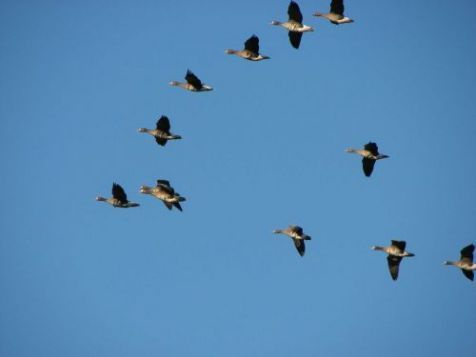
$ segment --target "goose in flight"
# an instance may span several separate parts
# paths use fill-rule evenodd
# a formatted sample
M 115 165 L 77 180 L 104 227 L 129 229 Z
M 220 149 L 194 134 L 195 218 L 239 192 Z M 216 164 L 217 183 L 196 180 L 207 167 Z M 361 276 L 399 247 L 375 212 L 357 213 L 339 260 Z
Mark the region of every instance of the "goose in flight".
M 382 159 L 389 158 L 389 155 L 383 155 L 378 152 L 378 148 L 377 144 L 373 142 L 370 142 L 364 145 L 364 149 L 357 149 L 349 148 L 344 151 L 350 153 L 354 153 L 359 155 L 363 157 L 362 161 L 363 169 L 365 176 L 370 177 L 373 171 L 374 166 L 376 161 Z
M 256 35 L 252 35 L 250 38 L 245 41 L 244 45 L 244 49 L 240 50 L 227 49 L 225 52 L 227 54 L 233 54 L 242 58 L 252 61 L 259 61 L 267 59 L 270 59 L 270 57 L 259 54 L 259 39 Z
M 184 78 L 185 78 L 186 82 L 171 81 L 169 84 L 172 86 L 176 86 L 193 92 L 197 92 L 210 91 L 214 89 L 210 86 L 202 83 L 200 79 L 193 73 L 189 70 L 187 70 L 187 72 Z
M 470 244 L 462 249 L 460 252 L 461 254 L 460 260 L 455 262 L 451 261 L 444 261 L 444 265 L 451 265 L 460 268 L 462 272 L 469 280 L 474 281 L 474 272 L 476 269 L 476 263 L 473 263 L 473 255 L 475 248 L 474 244 Z
M 290 225 L 290 226 L 284 229 L 277 229 L 273 231 L 273 233 L 278 234 L 280 233 L 289 236 L 293 241 L 298 252 L 300 256 L 304 256 L 305 252 L 305 245 L 304 241 L 307 240 L 311 240 L 311 237 L 305 234 L 304 233 L 302 228 L 298 226 L 294 225 Z
M 288 13 L 289 19 L 285 22 L 275 21 L 273 20 L 270 25 L 281 26 L 288 30 L 288 34 L 291 45 L 296 49 L 298 49 L 300 45 L 301 40 L 303 32 L 309 32 L 314 31 L 313 27 L 306 25 L 302 24 L 303 17 L 298 4 L 292 0 L 288 7 Z
M 180 202 L 186 201 L 185 197 L 180 196 L 180 194 L 174 191 L 170 184 L 168 180 L 164 180 L 158 179 L 156 187 L 142 186 L 140 188 L 140 192 L 144 194 L 148 194 L 153 196 L 157 198 L 162 201 L 170 211 L 175 206 L 178 210 L 182 211 L 182 206 L 181 208 Z
M 162 116 L 157 120 L 155 129 L 139 128 L 138 131 L 142 133 L 147 133 L 153 136 L 158 144 L 162 146 L 166 145 L 167 141 L 170 140 L 182 139 L 182 137 L 178 135 L 171 134 L 170 129 L 170 122 L 167 116 Z
M 316 12 L 313 16 L 326 18 L 328 20 L 332 23 L 336 25 L 355 22 L 351 19 L 345 16 L 344 15 L 344 7 L 343 0 L 332 0 L 330 6 L 330 11 L 331 12 L 327 13 Z
M 392 240 L 390 246 L 386 247 L 376 246 L 372 246 L 371 249 L 384 252 L 388 254 L 387 258 L 389 271 L 393 280 L 397 280 L 399 272 L 399 267 L 401 260 L 405 257 L 413 257 L 415 254 L 405 251 L 406 243 L 405 241 L 400 241 Z
M 113 206 L 113 207 L 124 208 L 138 207 L 139 205 L 138 203 L 134 203 L 127 200 L 127 196 L 124 190 L 119 184 L 115 183 L 113 183 L 112 190 L 112 197 L 107 199 L 103 197 L 99 196 L 96 197 L 96 200 L 105 202 Z

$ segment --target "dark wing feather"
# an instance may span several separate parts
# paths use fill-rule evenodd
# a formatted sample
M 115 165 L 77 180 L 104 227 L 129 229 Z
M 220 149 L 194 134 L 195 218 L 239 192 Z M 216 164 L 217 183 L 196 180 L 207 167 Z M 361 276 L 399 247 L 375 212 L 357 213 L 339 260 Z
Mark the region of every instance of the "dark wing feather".
M 375 163 L 376 160 L 365 158 L 362 159 L 363 169 L 365 176 L 370 177 L 373 171 Z
M 305 245 L 304 240 L 294 239 L 293 239 L 295 246 L 300 256 L 304 256 L 305 250 Z
M 170 210 L 172 209 L 172 204 L 168 202 L 164 201 L 163 200 L 164 205 Z
M 465 258 L 469 259 L 472 263 L 473 259 L 473 255 L 475 247 L 473 244 L 472 244 L 465 247 L 461 250 L 461 260 L 463 260 Z
M 160 130 L 167 133 L 167 134 L 171 134 L 169 132 L 170 128 L 170 124 L 169 120 L 167 116 L 161 116 L 156 123 L 156 129 Z
M 299 48 L 302 36 L 302 34 L 301 32 L 297 32 L 289 31 L 288 34 L 290 42 L 293 47 L 297 49 Z
M 393 240 L 391 241 L 393 246 L 397 247 L 402 253 L 405 251 L 406 246 L 406 242 L 404 241 L 399 241 Z
M 178 210 L 182 211 L 182 208 L 179 202 L 174 202 L 173 204 Z
M 155 137 L 155 139 L 157 143 L 158 144 L 162 146 L 164 146 L 167 142 L 167 140 L 162 138 Z
M 289 20 L 293 20 L 297 22 L 302 23 L 303 17 L 299 7 L 297 3 L 293 1 L 291 1 L 288 7 L 288 10 Z
M 197 89 L 203 88 L 202 87 L 202 83 L 199 78 L 195 75 L 189 70 L 188 69 L 185 78 L 185 80 L 191 85 Z
M 397 280 L 399 271 L 399 265 L 402 259 L 402 257 L 392 256 L 389 255 L 387 258 L 389 271 L 393 280 Z
M 330 6 L 330 12 L 335 14 L 342 15 L 343 15 L 344 11 L 344 7 L 343 0 L 332 0 Z
M 376 143 L 372 142 L 370 142 L 364 145 L 364 149 L 369 151 L 370 152 L 375 156 L 377 156 L 379 155 L 378 151 L 378 147 Z
M 303 235 L 303 231 L 302 227 L 298 226 L 291 226 L 291 230 L 293 231 L 300 236 L 302 236 Z
M 166 186 L 170 188 L 171 186 L 170 187 L 170 182 L 168 180 L 158 179 L 155 181 L 157 182 L 157 186 Z
M 470 280 L 473 281 L 474 279 L 474 272 L 470 270 L 466 270 L 462 269 L 461 270 L 466 277 Z
M 245 41 L 244 46 L 245 49 L 255 54 L 259 54 L 259 38 L 256 36 L 254 35 L 249 38 L 249 39 Z
M 117 199 L 122 203 L 128 203 L 127 196 L 124 190 L 119 184 L 115 183 L 113 183 L 112 190 L 112 194 L 113 198 Z

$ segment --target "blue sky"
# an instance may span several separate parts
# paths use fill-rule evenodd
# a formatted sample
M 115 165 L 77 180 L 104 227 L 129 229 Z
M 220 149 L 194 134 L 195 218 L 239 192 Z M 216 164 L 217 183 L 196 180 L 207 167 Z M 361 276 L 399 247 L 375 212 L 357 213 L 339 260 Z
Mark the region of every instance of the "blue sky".
M 445 356 L 472 353 L 476 348 L 473 332 L 476 328 L 476 286 L 454 268 L 442 266 L 443 259 L 456 260 L 462 247 L 476 241 L 476 121 L 476 41 L 476 5 L 470 0 L 425 3 L 408 1 L 346 1 L 346 13 L 357 22 L 337 27 L 310 14 L 328 9 L 329 1 L 299 1 L 305 23 L 315 27 L 315 32 L 304 34 L 299 51 L 290 46 L 285 29 L 268 25 L 271 20 L 285 20 L 288 1 L 76 1 L 1 1 L 0 6 L 0 153 L 3 163 L 0 238 L 0 356 L 102 356 L 382 356 Z M 138 192 L 140 185 L 152 185 L 157 178 L 168 179 L 186 199 L 183 212 L 168 211 L 161 202 Z M 402 262 L 398 282 L 391 281 L 384 254 L 369 250 L 371 245 L 387 245 L 391 239 L 407 240 L 407 249 L 417 255 Z M 344 148 L 361 146 L 372 139 L 389 158 L 377 163 L 371 179 L 363 176 L 359 157 L 344 153 Z M 152 127 L 159 115 L 169 115 L 173 132 L 184 138 L 159 148 L 151 137 L 136 132 L 139 127 Z M 261 52 L 272 59 L 255 64 L 223 53 L 226 48 L 238 49 L 251 34 L 259 35 Z M 94 201 L 95 195 L 109 195 L 113 180 L 121 184 L 140 208 L 121 210 Z M 313 237 L 303 258 L 299 257 L 290 240 L 271 231 L 298 223 Z M 192 93 L 168 86 L 170 80 L 182 80 L 188 67 L 215 90 L 209 93 Z

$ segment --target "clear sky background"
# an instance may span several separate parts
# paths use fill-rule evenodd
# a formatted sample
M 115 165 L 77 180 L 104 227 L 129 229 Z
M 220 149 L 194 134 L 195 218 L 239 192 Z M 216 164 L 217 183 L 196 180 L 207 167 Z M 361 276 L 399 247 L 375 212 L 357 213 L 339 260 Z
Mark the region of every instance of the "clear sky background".
M 357 22 L 337 27 L 310 14 L 329 9 L 329 0 L 299 1 L 305 23 L 315 27 L 315 32 L 304 34 L 299 51 L 291 47 L 285 30 L 268 24 L 273 20 L 286 20 L 288 1 L 21 1 L 0 1 L 0 156 L 2 161 L 0 215 L 0 357 L 166 356 L 452 356 L 476 354 L 476 282 L 470 282 L 455 268 L 442 266 L 443 259 L 458 260 L 461 247 L 476 242 L 476 5 L 473 0 L 449 1 L 346 1 L 346 13 Z M 152 185 L 157 178 L 168 179 L 186 199 L 183 212 L 167 210 L 161 202 L 138 192 L 140 185 Z M 417 255 L 402 262 L 398 282 L 391 281 L 384 253 L 369 250 L 371 245 L 388 245 L 391 239 L 407 240 L 407 249 Z M 346 147 L 360 147 L 372 139 L 389 159 L 378 162 L 371 178 L 364 177 L 359 156 L 344 153 Z M 136 132 L 139 127 L 153 127 L 158 116 L 169 115 L 173 132 L 184 138 L 160 148 L 150 136 Z M 251 34 L 259 35 L 261 52 L 272 59 L 257 64 L 224 54 L 225 48 L 239 49 Z M 113 180 L 121 184 L 139 208 L 120 210 L 94 200 L 97 195 L 109 196 Z M 297 223 L 313 238 L 303 259 L 298 255 L 290 239 L 270 232 Z M 215 91 L 207 93 L 192 93 L 168 86 L 170 80 L 182 80 L 188 67 Z

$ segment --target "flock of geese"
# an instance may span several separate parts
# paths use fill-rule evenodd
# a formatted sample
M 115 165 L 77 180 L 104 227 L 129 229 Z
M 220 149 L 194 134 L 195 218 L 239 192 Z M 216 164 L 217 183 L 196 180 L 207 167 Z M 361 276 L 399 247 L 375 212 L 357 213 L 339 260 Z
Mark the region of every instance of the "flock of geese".
M 299 48 L 303 33 L 314 31 L 313 27 L 302 24 L 303 17 L 297 2 L 291 1 L 288 7 L 288 22 L 272 21 L 271 25 L 280 26 L 288 30 L 289 41 L 295 49 Z M 168 180 L 158 179 L 154 187 L 140 186 L 140 193 L 150 195 L 162 201 L 170 211 L 174 207 L 182 212 L 181 202 L 187 200 L 175 191 Z M 414 254 L 406 251 L 406 241 L 392 240 L 390 247 L 374 246 L 370 248 L 387 254 L 388 267 L 393 280 L 398 280 L 399 266 L 403 258 L 415 256 Z M 365 176 L 370 177 L 373 171 L 376 161 L 390 157 L 379 153 L 377 144 L 373 142 L 366 143 L 363 149 L 357 149 L 349 148 L 344 151 L 362 156 L 362 167 Z M 137 131 L 153 136 L 158 145 L 165 146 L 169 140 L 179 140 L 181 136 L 170 133 L 171 126 L 168 117 L 162 116 L 157 120 L 155 129 L 141 128 Z M 227 49 L 224 53 L 237 56 L 250 61 L 258 61 L 270 59 L 270 57 L 259 53 L 259 39 L 255 34 L 244 42 L 244 48 L 240 50 Z M 474 243 L 462 248 L 460 260 L 456 261 L 445 261 L 444 265 L 451 265 L 461 269 L 467 279 L 473 280 L 476 263 L 473 263 Z M 353 20 L 345 16 L 343 0 L 331 0 L 330 11 L 326 13 L 316 12 L 313 16 L 325 18 L 335 25 L 352 23 Z M 105 202 L 117 208 L 124 208 L 139 207 L 138 203 L 130 202 L 123 188 L 118 183 L 113 183 L 112 190 L 112 197 L 108 198 L 98 196 L 95 200 Z M 310 236 L 304 233 L 303 228 L 295 225 L 291 225 L 284 229 L 277 229 L 272 232 L 286 235 L 292 239 L 300 257 L 305 254 L 305 240 L 311 240 Z M 194 92 L 204 92 L 214 90 L 211 86 L 203 83 L 195 74 L 188 69 L 185 76 L 185 82 L 172 81 L 168 84 Z

